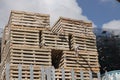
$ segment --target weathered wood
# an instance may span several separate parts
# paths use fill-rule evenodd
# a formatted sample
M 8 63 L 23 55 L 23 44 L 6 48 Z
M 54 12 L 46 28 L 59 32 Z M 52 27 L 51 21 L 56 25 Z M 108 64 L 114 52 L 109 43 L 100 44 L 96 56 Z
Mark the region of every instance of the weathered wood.
M 96 40 L 95 36 L 92 31 L 92 23 L 87 22 L 80 20 L 76 20 L 68 18 L 63 18 L 61 17 L 52 28 L 50 28 L 50 24 L 49 15 L 47 15 L 36 13 L 20 11 L 12 11 L 7 25 L 5 28 L 3 35 L 2 42 L 2 46 L 1 50 L 2 54 L 1 53 L 2 59 L 0 74 L 2 80 L 6 80 L 2 78 L 6 77 L 5 72 L 5 64 L 8 63 L 10 64 L 10 79 L 12 80 L 13 79 L 18 80 L 16 79 L 22 80 L 20 79 L 25 80 L 29 79 L 33 80 L 33 79 L 32 75 L 33 75 L 35 79 L 34 80 L 41 80 L 39 79 L 45 80 L 45 69 L 41 69 L 41 72 L 38 66 L 51 67 L 49 66 L 54 66 L 50 72 L 48 69 L 47 78 L 48 78 L 53 80 L 57 79 L 61 79 L 65 80 L 65 79 L 69 80 L 73 79 L 81 79 L 79 78 L 85 75 L 84 79 L 88 80 L 90 78 L 89 75 L 89 70 L 93 71 L 97 74 L 99 70 L 98 57 L 96 46 Z M 80 70 L 84 70 L 84 75 L 83 73 L 80 77 Z M 71 69 L 73 69 L 72 74 L 76 74 L 74 75 L 71 76 Z M 29 69 L 30 64 L 31 66 L 32 64 L 33 68 Z M 21 68 L 20 66 L 18 70 L 18 64 L 21 64 Z M 65 69 L 61 71 L 61 68 Z M 53 74 L 51 78 L 50 78 L 51 74 Z M 93 76 L 93 78 L 97 78 L 95 77 Z M 22 66 L 22 71 L 21 69 Z

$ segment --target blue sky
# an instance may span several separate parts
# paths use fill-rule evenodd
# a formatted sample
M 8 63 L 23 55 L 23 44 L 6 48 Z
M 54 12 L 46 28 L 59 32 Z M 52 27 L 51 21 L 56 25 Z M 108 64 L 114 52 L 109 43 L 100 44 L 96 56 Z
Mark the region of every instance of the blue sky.
M 30 0 L 0 0 L 0 29 L 4 27 L 7 23 L 9 19 L 9 17 L 11 10 L 26 11 L 32 12 L 45 14 L 49 14 L 50 16 L 50 24 L 51 28 L 52 26 L 60 16 L 75 19 L 87 21 L 89 21 L 93 23 L 93 27 L 95 27 L 95 25 L 100 28 L 101 26 L 104 29 L 112 29 L 116 30 L 116 29 L 120 31 L 120 3 L 119 3 L 115 0 Z
M 82 8 L 83 12 L 82 11 L 83 15 L 84 15 L 88 17 L 88 19 L 92 20 L 98 27 L 102 27 L 102 25 L 110 21 L 115 20 L 119 20 L 120 18 L 120 3 L 116 2 L 118 1 L 112 0 L 107 0 L 109 1 L 105 0 L 107 1 L 103 0 L 105 1 L 99 0 L 77 0 L 78 3 L 81 8 Z

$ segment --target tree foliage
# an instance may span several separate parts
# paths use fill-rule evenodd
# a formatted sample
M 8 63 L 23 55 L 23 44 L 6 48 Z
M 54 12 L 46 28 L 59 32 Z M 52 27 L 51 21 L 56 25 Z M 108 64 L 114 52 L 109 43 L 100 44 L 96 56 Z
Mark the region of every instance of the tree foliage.
M 99 34 L 100 35 L 96 34 L 97 42 L 97 48 L 99 56 L 99 60 L 101 73 L 104 73 L 107 69 L 107 71 L 118 70 L 120 69 L 120 39 L 119 35 L 115 35 L 111 32 L 103 31 Z

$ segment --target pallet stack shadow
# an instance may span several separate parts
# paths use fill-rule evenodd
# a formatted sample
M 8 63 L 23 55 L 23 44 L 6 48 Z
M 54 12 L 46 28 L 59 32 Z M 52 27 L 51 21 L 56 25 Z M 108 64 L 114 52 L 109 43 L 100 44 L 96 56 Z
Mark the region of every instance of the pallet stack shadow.
M 64 68 L 65 70 L 66 79 L 71 80 L 70 70 L 74 69 L 76 75 L 76 79 L 80 79 L 80 75 L 78 75 L 81 69 L 82 70 L 84 71 L 84 78 L 85 76 L 86 80 L 90 78 L 88 74 L 90 69 L 93 73 L 95 73 L 99 72 L 98 56 L 96 46 L 96 40 L 95 36 L 92 31 L 92 24 L 90 23 L 79 20 L 75 20 L 61 17 L 52 28 L 50 26 L 49 15 L 34 13 L 19 11 L 12 11 L 9 20 L 8 25 L 5 27 L 3 36 L 2 40 L 1 57 L 1 67 L 0 71 L 1 75 L 1 80 L 6 80 L 5 69 L 5 64 L 8 63 L 10 64 L 10 80 L 17 80 L 18 78 L 18 64 L 22 64 L 23 69 L 22 70 L 22 80 L 30 79 L 31 78 L 27 75 L 30 75 L 29 71 L 27 67 L 32 64 L 34 67 L 34 80 L 40 80 L 41 78 L 41 73 L 39 73 L 40 66 L 48 67 L 53 66 L 55 67 L 56 71 L 56 79 L 61 79 L 61 68 Z M 93 77 L 96 78 L 95 74 Z

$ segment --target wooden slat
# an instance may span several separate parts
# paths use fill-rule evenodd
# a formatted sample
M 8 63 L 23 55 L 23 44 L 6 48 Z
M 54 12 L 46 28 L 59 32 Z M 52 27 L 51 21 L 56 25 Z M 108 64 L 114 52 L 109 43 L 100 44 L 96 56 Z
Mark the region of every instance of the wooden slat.
M 92 31 L 92 23 L 83 21 L 81 20 L 75 20 L 68 18 L 60 18 L 52 28 L 50 28 L 50 24 L 49 15 L 47 15 L 36 13 L 20 11 L 12 11 L 7 25 L 5 28 L 2 40 L 2 55 L 1 53 L 2 59 L 0 74 L 2 80 L 7 80 L 3 78 L 6 77 L 5 72 L 5 64 L 8 63 L 10 64 L 10 80 L 18 80 L 18 78 L 24 80 L 29 80 L 27 79 L 36 80 L 40 80 L 40 79 L 44 80 L 46 74 L 45 73 L 43 78 L 41 75 L 46 71 L 44 70 L 40 71 L 41 67 L 39 66 L 44 66 L 45 68 L 43 69 L 46 69 L 46 67 L 54 66 L 56 70 L 48 71 L 48 73 L 47 78 L 51 78 L 50 75 L 52 71 L 52 75 L 53 73 L 52 79 L 61 79 L 65 80 L 65 79 L 69 80 L 73 79 L 73 80 L 82 78 L 82 76 L 83 76 L 85 80 L 86 80 L 90 79 L 89 75 L 89 71 L 93 71 L 96 75 L 99 71 L 98 56 L 96 46 L 96 38 Z M 21 64 L 22 70 L 18 68 L 18 64 Z M 80 70 L 83 70 L 83 74 L 81 77 L 80 74 Z M 30 70 L 29 66 L 33 64 L 33 68 Z M 96 76 L 93 76 L 93 78 L 96 78 L 97 74 Z M 61 68 L 65 69 L 61 71 Z M 22 77 L 18 77 L 19 74 Z M 71 71 L 72 69 L 72 73 L 71 75 Z

